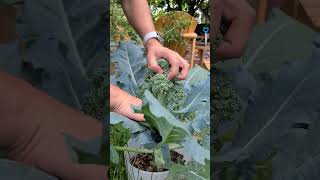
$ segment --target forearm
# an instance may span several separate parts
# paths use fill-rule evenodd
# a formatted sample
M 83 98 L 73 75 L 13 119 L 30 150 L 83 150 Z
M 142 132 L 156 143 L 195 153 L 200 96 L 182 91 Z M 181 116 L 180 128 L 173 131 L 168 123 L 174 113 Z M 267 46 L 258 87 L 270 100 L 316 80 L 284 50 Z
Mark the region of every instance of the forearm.
M 122 0 L 122 5 L 127 18 L 129 22 L 134 28 L 141 38 L 143 38 L 148 32 L 155 31 L 155 29 L 153 23 L 152 18 L 147 0 Z
M 102 132 L 102 125 L 96 120 L 73 110 L 70 108 L 58 102 L 44 93 L 35 89 L 27 83 L 21 80 L 0 72 L 0 112 L 1 116 L 0 137 L 0 146 L 6 146 L 12 143 L 20 143 L 16 141 L 23 140 L 18 138 L 28 138 L 22 136 L 27 136 L 33 133 L 38 127 L 56 129 L 82 139 L 89 139 L 97 136 L 101 136 Z

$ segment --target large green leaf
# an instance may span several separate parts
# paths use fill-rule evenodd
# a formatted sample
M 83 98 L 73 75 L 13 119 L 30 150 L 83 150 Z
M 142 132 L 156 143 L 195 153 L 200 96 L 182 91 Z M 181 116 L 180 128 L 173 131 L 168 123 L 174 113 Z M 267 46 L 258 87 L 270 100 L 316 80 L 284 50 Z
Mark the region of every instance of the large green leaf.
M 185 85 L 191 86 L 201 81 L 208 79 L 210 76 L 210 72 L 197 65 L 194 65 L 196 66 L 192 68 L 189 73 L 187 77 L 183 82 Z
M 227 137 L 233 143 L 225 143 L 223 147 L 214 157 L 216 171 L 221 179 L 225 172 L 235 175 L 233 180 L 243 176 L 247 180 L 258 178 L 258 170 L 262 168 L 269 172 L 270 165 L 264 166 L 258 165 L 257 161 L 266 159 L 275 153 L 271 159 L 272 165 L 272 179 L 304 179 L 318 179 L 320 174 L 319 168 L 319 145 L 318 140 L 319 118 L 318 113 L 320 96 L 318 95 L 320 74 L 317 69 L 319 65 L 319 39 L 316 43 L 317 49 L 312 45 L 317 33 L 286 15 L 278 9 L 273 9 L 267 22 L 261 25 L 257 25 L 254 29 L 244 55 L 241 59 L 236 59 L 216 64 L 219 68 L 227 71 L 232 78 L 234 87 L 246 105 L 243 121 L 237 121 L 235 126 L 223 126 L 224 132 L 233 132 Z M 231 164 L 222 166 L 226 162 Z M 229 170 L 223 172 L 224 168 Z
M 253 166 L 257 160 L 262 160 L 276 152 L 276 154 L 272 160 L 272 173 L 273 179 L 314 179 L 319 177 L 320 172 L 317 165 L 319 161 L 320 144 L 316 141 L 319 136 L 319 107 L 320 96 L 318 92 L 320 88 L 318 84 L 320 77 L 319 64 L 320 48 L 314 48 L 313 56 L 309 60 L 295 61 L 284 64 L 270 73 L 270 78 L 264 84 L 254 102 L 249 104 L 245 114 L 244 120 L 239 126 L 231 145 L 226 147 L 214 157 L 216 162 L 227 161 L 239 164 L 247 162 Z
M 202 165 L 195 162 L 189 162 L 186 164 L 185 165 L 177 164 L 170 168 L 169 176 L 169 180 L 209 180 L 210 178 L 210 162 L 208 161 L 206 161 L 205 165 Z
M 244 55 L 239 59 L 233 59 L 229 60 L 224 63 L 217 63 L 218 67 L 232 66 L 241 64 L 253 74 L 258 75 L 267 73 L 268 74 L 274 69 L 289 61 L 308 59 L 312 53 L 312 40 L 316 37 L 317 33 L 304 25 L 296 21 L 278 9 L 273 9 L 270 14 L 266 23 L 255 26 L 248 42 Z
M 141 110 L 144 115 L 145 118 L 145 122 L 152 128 L 158 131 L 161 135 L 162 139 L 159 145 L 174 143 L 181 143 L 187 136 L 191 136 L 185 124 L 175 118 L 175 116 L 171 114 L 169 110 L 165 109 L 155 97 L 147 90 L 144 94 L 144 103 Z
M 113 78 L 117 86 L 122 88 L 122 89 L 135 96 L 137 96 L 137 91 L 138 85 L 144 81 L 144 75 L 146 71 L 146 60 L 144 52 L 143 46 L 139 46 L 133 42 L 121 42 L 118 48 L 111 56 L 111 63 L 115 63 L 116 71 L 115 77 L 111 77 Z
M 183 107 L 180 109 L 176 111 L 173 112 L 177 113 L 183 113 L 192 112 L 196 110 L 203 110 L 206 112 L 210 111 L 209 110 L 208 102 L 210 102 L 210 80 L 208 77 L 207 79 L 200 81 L 196 83 L 191 86 L 191 90 L 187 93 L 187 97 Z

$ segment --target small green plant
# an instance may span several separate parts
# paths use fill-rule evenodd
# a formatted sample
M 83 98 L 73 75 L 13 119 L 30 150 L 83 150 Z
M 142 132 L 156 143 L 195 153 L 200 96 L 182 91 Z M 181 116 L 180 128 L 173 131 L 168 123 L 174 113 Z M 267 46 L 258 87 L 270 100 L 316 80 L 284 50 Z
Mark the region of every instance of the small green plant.
M 116 125 L 111 126 L 110 131 L 110 144 L 112 144 L 116 146 L 125 146 L 127 143 L 130 137 L 130 132 L 125 128 L 121 126 L 123 125 L 118 124 Z M 114 180 L 126 180 L 127 178 L 126 167 L 125 165 L 124 154 L 123 152 L 119 152 L 119 162 L 118 164 L 110 163 L 110 166 L 109 177 Z

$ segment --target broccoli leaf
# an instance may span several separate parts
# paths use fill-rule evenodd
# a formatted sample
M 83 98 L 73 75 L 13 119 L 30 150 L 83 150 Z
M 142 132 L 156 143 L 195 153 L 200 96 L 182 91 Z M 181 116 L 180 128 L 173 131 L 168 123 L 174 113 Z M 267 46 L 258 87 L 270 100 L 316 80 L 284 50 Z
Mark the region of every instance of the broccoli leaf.
M 191 136 L 191 135 L 186 127 L 182 122 L 178 120 L 166 109 L 160 104 L 150 92 L 150 91 L 146 90 L 144 94 L 144 103 L 141 110 L 144 115 L 146 123 L 148 123 L 151 127 L 159 132 L 162 138 L 162 141 L 158 144 L 161 146 L 164 144 L 177 143 L 181 143 L 187 136 Z
M 119 163 L 119 156 L 117 152 L 114 148 L 112 144 L 110 146 L 110 158 L 112 163 L 117 164 Z
M 115 77 L 117 81 L 117 86 L 131 94 L 131 95 L 136 96 L 138 95 L 138 85 L 140 85 L 144 80 L 144 76 L 146 72 L 146 59 L 144 55 L 143 47 L 137 45 L 133 42 L 120 42 L 119 47 L 111 56 L 111 63 L 115 63 L 116 70 Z M 111 78 L 114 80 L 114 77 Z
M 169 175 L 168 179 L 185 180 L 209 180 L 210 178 L 210 162 L 206 161 L 205 165 L 202 165 L 198 163 L 194 162 L 189 162 L 184 165 L 178 164 L 177 164 L 170 168 Z
M 123 127 L 129 129 L 130 133 L 134 133 L 141 132 L 145 130 L 145 127 L 141 125 L 135 121 L 131 120 L 128 118 L 119 114 L 112 112 L 110 112 L 110 124 L 113 125 L 117 124 L 122 123 Z
M 210 79 L 206 79 L 206 80 L 201 81 L 196 84 L 192 85 L 191 90 L 187 93 L 187 97 L 184 105 L 183 108 L 180 109 L 176 111 L 173 112 L 177 113 L 183 113 L 190 112 L 201 109 L 201 108 L 205 108 L 204 105 L 208 107 L 208 105 L 210 104 L 206 103 L 210 101 Z
M 190 86 L 195 84 L 201 81 L 208 79 L 210 76 L 210 72 L 197 65 L 195 65 L 194 68 L 191 69 L 187 77 L 183 82 L 185 86 L 186 89 L 186 85 L 187 86 L 191 87 Z

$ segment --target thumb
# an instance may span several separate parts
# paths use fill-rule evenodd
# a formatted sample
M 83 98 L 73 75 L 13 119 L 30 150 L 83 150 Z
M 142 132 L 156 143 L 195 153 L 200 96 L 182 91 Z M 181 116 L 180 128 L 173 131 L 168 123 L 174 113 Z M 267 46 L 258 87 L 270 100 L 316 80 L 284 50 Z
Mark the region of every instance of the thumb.
M 128 112 L 127 117 L 136 121 L 144 121 L 145 119 L 144 118 L 144 114 L 138 113 L 129 113 Z
M 154 54 L 150 54 L 149 52 L 147 59 L 148 57 L 148 67 L 153 71 L 157 73 L 163 73 L 163 71 L 159 64 L 158 64 L 156 56 Z

